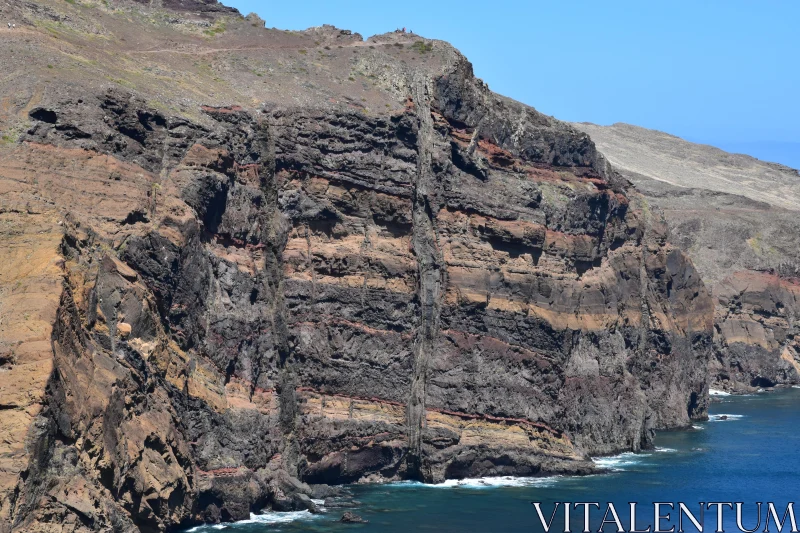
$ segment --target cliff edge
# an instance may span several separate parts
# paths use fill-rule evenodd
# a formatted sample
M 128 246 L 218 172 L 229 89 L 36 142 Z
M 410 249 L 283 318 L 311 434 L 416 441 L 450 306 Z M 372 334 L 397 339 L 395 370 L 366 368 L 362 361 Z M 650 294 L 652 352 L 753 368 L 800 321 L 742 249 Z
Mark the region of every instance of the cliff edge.
M 594 472 L 589 456 L 651 447 L 654 429 L 683 427 L 706 416 L 714 305 L 687 255 L 669 242 L 667 225 L 598 153 L 587 134 L 488 90 L 464 57 L 446 43 L 394 32 L 368 39 L 328 26 L 295 32 L 265 29 L 263 20 L 224 9 L 214 2 L 36 1 L 0 5 L 3 19 L 14 20 L 17 28 L 0 31 L 3 43 L 0 114 L 0 231 L 11 252 L 0 256 L 3 295 L 0 326 L 0 425 L 7 436 L 0 445 L 0 522 L 2 531 L 163 531 L 198 523 L 238 520 L 262 509 L 315 509 L 313 485 L 403 479 L 430 481 L 481 475 L 539 475 Z
M 648 203 L 663 212 L 674 242 L 688 254 L 712 293 L 715 303 L 714 355 L 709 366 L 713 387 L 733 392 L 748 393 L 764 388 L 800 384 L 800 223 L 797 218 L 800 201 L 800 175 L 797 170 L 741 154 L 731 154 L 710 146 L 694 144 L 664 133 L 625 124 L 606 126 L 575 124 L 577 128 L 588 133 L 617 170 L 636 187 Z

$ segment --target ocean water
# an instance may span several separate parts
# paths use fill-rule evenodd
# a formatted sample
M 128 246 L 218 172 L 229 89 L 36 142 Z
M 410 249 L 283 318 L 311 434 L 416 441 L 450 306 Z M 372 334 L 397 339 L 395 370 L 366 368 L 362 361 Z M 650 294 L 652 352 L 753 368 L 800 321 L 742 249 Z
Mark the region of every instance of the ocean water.
M 549 520 L 555 502 L 600 502 L 602 511 L 593 510 L 590 519 L 592 530 L 597 531 L 608 502 L 613 502 L 626 529 L 629 525 L 628 502 L 638 502 L 637 525 L 642 530 L 653 523 L 653 502 L 683 502 L 699 517 L 699 502 L 743 502 L 743 525 L 749 529 L 755 527 L 758 517 L 755 502 L 774 502 L 781 516 L 789 501 L 800 501 L 800 389 L 787 389 L 774 392 L 742 396 L 715 395 L 708 422 L 697 423 L 689 430 L 662 432 L 657 435 L 655 450 L 594 459 L 609 473 L 584 477 L 524 478 L 502 477 L 455 481 L 433 486 L 407 482 L 375 486 L 352 486 L 353 495 L 358 504 L 352 511 L 369 520 L 369 524 L 342 524 L 337 522 L 344 509 L 332 509 L 321 515 L 312 515 L 306 512 L 253 515 L 250 520 L 234 524 L 198 527 L 193 532 L 261 533 L 266 532 L 438 532 L 543 532 L 532 501 L 542 502 L 543 515 Z M 726 508 L 724 512 L 725 530 L 737 532 L 735 512 Z M 713 532 L 716 525 L 716 510 L 705 510 L 705 531 Z M 578 532 L 583 529 L 583 509 L 572 512 L 572 530 Z M 554 522 L 554 530 L 564 529 L 560 509 Z M 697 531 L 686 520 L 683 525 L 687 533 Z M 606 525 L 603 531 L 615 533 L 614 525 Z

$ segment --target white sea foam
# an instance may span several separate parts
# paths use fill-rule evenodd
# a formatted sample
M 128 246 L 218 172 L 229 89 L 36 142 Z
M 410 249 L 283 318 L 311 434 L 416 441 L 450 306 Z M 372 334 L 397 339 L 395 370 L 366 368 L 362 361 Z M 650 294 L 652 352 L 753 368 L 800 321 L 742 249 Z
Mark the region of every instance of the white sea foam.
M 203 531 L 210 529 L 218 530 L 222 530 L 230 528 L 234 524 L 217 524 L 213 525 L 203 525 L 194 527 L 186 531 L 186 533 L 193 533 Z
M 697 425 L 692 425 L 692 429 L 697 430 L 704 430 L 705 428 L 703 426 Z
M 327 508 L 325 506 L 325 500 L 323 499 L 311 499 L 311 500 L 317 507 L 319 511 L 320 512 L 325 513 L 323 512 L 327 512 Z
M 495 477 L 468 478 L 457 480 L 447 480 L 442 483 L 431 485 L 432 487 L 449 488 L 453 487 L 460 488 L 473 488 L 477 489 L 482 488 L 511 487 L 536 486 L 550 486 L 557 482 L 558 476 L 536 478 L 536 477 L 499 476 Z
M 615 471 L 621 471 L 630 466 L 636 465 L 641 463 L 642 460 L 650 455 L 641 453 L 637 454 L 632 452 L 625 452 L 616 456 L 599 457 L 591 459 L 597 466 Z
M 274 524 L 287 523 L 302 520 L 307 520 L 314 519 L 320 516 L 313 514 L 306 510 L 301 511 L 281 512 L 267 512 L 260 514 L 250 513 L 250 519 L 238 522 L 235 524 L 252 524 L 256 523 L 261 524 Z
M 210 526 L 210 528 L 220 530 L 230 530 L 235 531 L 239 525 L 258 524 L 263 524 L 267 525 L 288 523 L 300 520 L 310 520 L 322 516 L 313 514 L 306 510 L 302 511 L 282 512 L 265 512 L 261 514 L 250 513 L 250 519 L 226 524 L 218 524 Z M 198 526 L 186 531 L 190 533 L 205 531 L 209 526 Z
M 800 388 L 800 385 L 792 385 L 791 388 Z
M 709 395 L 714 396 L 730 396 L 731 394 L 727 392 L 721 390 L 713 389 L 709 389 Z
M 661 453 L 670 453 L 677 452 L 677 450 L 672 448 L 664 447 L 657 447 L 656 446 L 655 451 Z
M 561 476 L 537 477 L 497 476 L 490 476 L 479 478 L 449 479 L 441 483 L 433 484 L 426 484 L 414 481 L 402 481 L 386 484 L 390 486 L 410 486 L 430 488 L 457 488 L 478 489 L 508 487 L 526 487 L 531 486 L 540 487 L 551 486 L 556 483 Z
M 744 415 L 732 414 L 715 414 L 709 416 L 709 421 L 725 421 L 738 420 L 744 417 Z

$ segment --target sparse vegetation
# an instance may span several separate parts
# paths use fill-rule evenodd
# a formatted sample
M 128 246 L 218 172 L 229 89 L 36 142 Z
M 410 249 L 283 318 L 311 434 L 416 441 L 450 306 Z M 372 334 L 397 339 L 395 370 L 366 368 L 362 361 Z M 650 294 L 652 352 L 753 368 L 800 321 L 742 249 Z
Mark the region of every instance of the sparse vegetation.
M 651 209 L 649 203 L 646 198 L 642 197 L 641 200 L 642 208 L 642 212 L 646 220 L 649 220 L 651 216 Z
M 154 216 L 156 212 L 158 200 L 158 196 L 161 189 L 161 185 L 155 182 L 151 184 L 151 188 L 149 192 L 149 208 L 151 216 Z
M 105 78 L 112 82 L 127 88 L 130 89 L 135 89 L 135 85 L 131 82 L 127 80 L 120 78 L 115 78 L 108 76 Z
M 773 255 L 778 255 L 778 251 L 772 246 L 766 243 L 761 232 L 758 232 L 752 237 L 746 240 L 747 243 L 756 254 L 761 257 Z
M 226 30 L 226 24 L 224 20 L 218 20 L 212 27 L 204 31 L 204 34 L 208 35 L 208 36 L 212 37 L 225 32 Z
M 547 183 L 542 183 L 540 187 L 542 195 L 542 200 L 543 204 L 548 205 L 561 207 L 568 203 L 569 199 L 564 188 L 560 187 L 559 185 Z
M 417 41 L 411 45 L 411 48 L 422 54 L 427 53 L 432 51 L 433 47 L 433 43 L 427 43 L 424 41 Z
M 27 130 L 29 126 L 29 122 L 25 121 L 14 124 L 10 127 L 0 135 L 0 145 L 13 144 L 18 142 L 23 132 Z

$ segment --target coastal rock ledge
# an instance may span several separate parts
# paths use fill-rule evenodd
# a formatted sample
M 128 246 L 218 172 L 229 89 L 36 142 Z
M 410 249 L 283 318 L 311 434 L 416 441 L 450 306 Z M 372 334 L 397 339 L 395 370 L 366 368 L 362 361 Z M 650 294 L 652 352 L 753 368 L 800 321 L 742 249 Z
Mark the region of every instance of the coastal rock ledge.
M 408 479 L 430 482 L 489 475 L 586 474 L 595 470 L 589 456 L 650 447 L 655 429 L 683 427 L 706 417 L 714 303 L 689 259 L 669 241 L 667 225 L 598 153 L 587 134 L 489 90 L 462 55 L 446 43 L 394 33 L 368 39 L 329 27 L 286 33 L 208 1 L 108 2 L 40 0 L 0 5 L 0 14 L 18 27 L 3 34 L 0 122 L 0 237 L 5 252 L 0 258 L 0 532 L 165 531 L 200 523 L 239 520 L 263 509 L 315 511 L 316 485 Z

